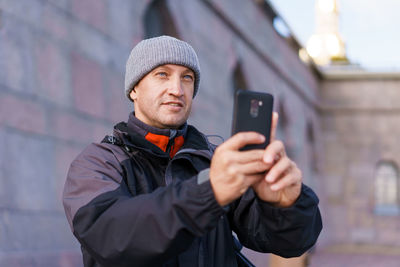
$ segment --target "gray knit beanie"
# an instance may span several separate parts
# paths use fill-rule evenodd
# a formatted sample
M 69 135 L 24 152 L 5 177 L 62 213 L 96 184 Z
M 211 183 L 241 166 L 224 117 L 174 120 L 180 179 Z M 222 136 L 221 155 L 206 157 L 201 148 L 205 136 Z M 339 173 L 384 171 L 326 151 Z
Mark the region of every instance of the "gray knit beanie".
M 195 96 L 198 90 L 200 81 L 200 68 L 197 56 L 193 48 L 188 43 L 169 36 L 161 36 L 159 37 L 151 38 L 143 40 L 136 45 L 132 50 L 126 64 L 125 83 L 125 93 L 129 99 L 131 99 L 129 95 L 135 85 L 147 74 L 160 65 L 169 64 L 175 64 L 184 66 L 189 68 L 195 73 L 194 90 L 193 98 Z

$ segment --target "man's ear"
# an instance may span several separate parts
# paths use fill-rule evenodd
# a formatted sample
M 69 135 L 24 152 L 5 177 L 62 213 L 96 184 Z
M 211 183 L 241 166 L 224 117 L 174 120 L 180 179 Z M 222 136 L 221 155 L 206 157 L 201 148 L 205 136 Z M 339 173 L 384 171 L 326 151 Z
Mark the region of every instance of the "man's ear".
M 132 101 L 136 100 L 137 96 L 136 91 L 136 85 L 131 91 L 129 95 Z

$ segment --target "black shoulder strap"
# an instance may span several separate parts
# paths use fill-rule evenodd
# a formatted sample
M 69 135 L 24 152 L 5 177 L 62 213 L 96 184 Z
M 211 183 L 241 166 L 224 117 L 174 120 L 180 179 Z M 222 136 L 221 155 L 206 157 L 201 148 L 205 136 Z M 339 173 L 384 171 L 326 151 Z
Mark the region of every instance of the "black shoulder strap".
M 123 144 L 122 140 L 121 140 L 118 138 L 114 136 L 110 135 L 106 135 L 101 142 L 101 143 L 105 143 L 112 144 L 119 146 L 122 146 Z
M 110 135 L 106 135 L 101 142 L 102 143 L 106 143 L 115 145 L 120 146 L 123 150 L 128 156 L 129 157 L 131 156 L 129 152 L 133 151 L 132 150 L 129 146 L 125 145 L 125 144 L 122 140 L 117 137 Z
M 132 195 L 136 195 L 137 194 L 137 190 L 135 182 L 135 179 L 130 179 L 131 181 L 130 183 L 129 180 L 128 176 L 134 172 L 130 171 L 132 170 L 132 166 L 128 163 L 126 164 L 122 162 L 117 158 L 124 171 L 123 179 L 128 188 L 128 190 Z M 109 135 L 106 135 L 101 142 L 101 143 L 105 143 L 115 145 L 120 147 L 128 157 L 128 158 L 132 158 L 130 153 L 132 150 L 126 145 L 125 145 L 123 141 L 117 137 Z

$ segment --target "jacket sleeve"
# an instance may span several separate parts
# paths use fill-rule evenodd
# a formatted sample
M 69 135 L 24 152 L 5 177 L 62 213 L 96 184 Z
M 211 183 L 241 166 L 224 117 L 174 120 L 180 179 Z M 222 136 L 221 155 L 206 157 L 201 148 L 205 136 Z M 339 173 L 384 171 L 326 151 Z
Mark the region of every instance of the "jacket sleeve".
M 318 198 L 310 188 L 303 184 L 300 195 L 296 202 L 290 207 L 286 208 L 280 208 L 274 207 L 258 198 L 251 188 L 238 200 L 231 205 L 228 216 L 233 230 L 237 235 L 241 243 L 248 248 L 261 252 L 268 253 L 273 253 L 287 258 L 300 256 L 314 245 L 322 228 L 322 222 L 320 213 L 318 207 Z
M 104 146 L 92 144 L 72 162 L 64 188 L 63 203 L 67 216 L 74 234 L 81 244 L 97 262 L 105 266 L 129 266 L 133 263 L 137 266 L 157 266 L 185 250 L 192 242 L 196 236 L 200 236 L 217 225 L 218 220 L 224 211 L 215 200 L 209 181 L 198 185 L 196 177 L 174 183 L 157 189 L 153 193 L 131 196 L 122 178 L 122 170 L 120 164 L 111 151 L 107 151 Z

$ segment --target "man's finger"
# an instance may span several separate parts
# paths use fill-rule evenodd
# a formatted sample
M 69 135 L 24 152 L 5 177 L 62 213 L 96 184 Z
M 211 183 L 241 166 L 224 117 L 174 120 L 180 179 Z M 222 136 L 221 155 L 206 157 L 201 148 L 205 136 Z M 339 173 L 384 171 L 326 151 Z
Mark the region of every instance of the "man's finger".
M 282 142 L 278 140 L 275 140 L 266 147 L 264 154 L 264 161 L 267 163 L 272 164 L 278 156 L 279 159 L 280 158 L 286 155 L 284 146 Z
M 258 133 L 254 132 L 241 132 L 236 134 L 230 138 L 224 143 L 221 146 L 228 149 L 232 150 L 236 150 L 236 151 L 245 146 L 251 144 L 261 144 L 265 141 L 265 137 L 262 135 Z
M 277 191 L 281 190 L 285 188 L 301 182 L 301 176 L 300 172 L 296 172 L 298 171 L 287 174 L 280 179 L 275 183 L 270 186 L 271 190 L 273 191 Z
M 271 128 L 270 143 L 271 143 L 275 140 L 276 136 L 276 131 L 279 119 L 279 114 L 277 112 L 273 112 L 272 119 Z
M 292 167 L 292 162 L 289 158 L 285 157 L 278 161 L 270 170 L 266 176 L 266 180 L 267 182 L 272 183 L 278 180 L 284 173 L 288 173 Z
M 259 181 L 263 179 L 264 175 L 260 174 L 253 174 L 251 175 L 246 175 L 244 179 L 244 184 L 245 182 L 246 186 L 250 186 L 254 184 L 259 182 Z
M 234 152 L 234 154 L 233 159 L 238 163 L 242 163 L 242 164 L 251 162 L 256 161 L 262 161 L 265 152 L 261 149 L 253 149 L 251 150 Z
M 270 169 L 270 165 L 265 163 L 261 160 L 257 160 L 259 161 L 255 161 L 240 165 L 240 173 L 244 174 L 244 175 L 263 174 L 263 172 L 265 176 L 265 172 L 269 169 Z

